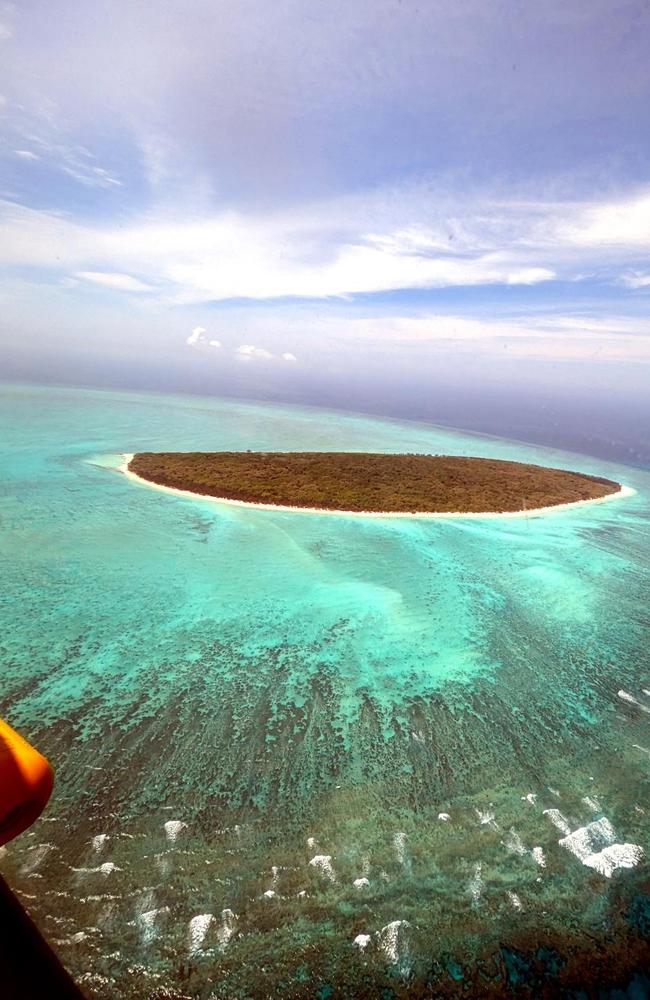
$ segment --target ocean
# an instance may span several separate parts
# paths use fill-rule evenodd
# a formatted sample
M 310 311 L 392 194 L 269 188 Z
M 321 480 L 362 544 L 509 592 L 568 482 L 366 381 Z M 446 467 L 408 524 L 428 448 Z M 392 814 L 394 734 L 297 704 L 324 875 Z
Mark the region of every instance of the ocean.
M 195 396 L 0 385 L 0 652 L 0 714 L 47 754 L 57 771 L 54 797 L 43 819 L 1 853 L 0 869 L 90 998 L 383 997 L 567 993 L 594 983 L 646 992 L 642 971 L 650 930 L 648 883 L 650 724 L 650 470 L 609 460 L 419 423 L 321 409 Z M 175 450 L 341 450 L 449 453 L 519 460 L 607 476 L 635 489 L 635 496 L 536 517 L 471 520 L 369 519 L 258 510 L 174 497 L 127 480 L 116 470 L 124 452 Z

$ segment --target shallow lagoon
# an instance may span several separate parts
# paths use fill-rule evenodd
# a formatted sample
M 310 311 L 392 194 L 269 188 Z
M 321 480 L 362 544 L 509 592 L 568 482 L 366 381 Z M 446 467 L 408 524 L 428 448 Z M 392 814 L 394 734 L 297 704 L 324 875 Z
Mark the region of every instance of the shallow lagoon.
M 648 890 L 650 732 L 650 472 L 564 453 L 410 423 L 316 410 L 178 396 L 3 386 L 0 390 L 2 593 L 0 598 L 1 714 L 35 740 L 57 768 L 56 794 L 47 815 L 0 859 L 2 870 L 91 997 L 294 997 L 498 994 L 508 989 L 557 992 L 596 977 L 613 984 L 641 966 L 650 926 Z M 172 497 L 128 481 L 114 470 L 123 451 L 249 448 L 448 452 L 535 462 L 611 477 L 638 490 L 634 497 L 521 520 L 378 520 L 264 511 Z

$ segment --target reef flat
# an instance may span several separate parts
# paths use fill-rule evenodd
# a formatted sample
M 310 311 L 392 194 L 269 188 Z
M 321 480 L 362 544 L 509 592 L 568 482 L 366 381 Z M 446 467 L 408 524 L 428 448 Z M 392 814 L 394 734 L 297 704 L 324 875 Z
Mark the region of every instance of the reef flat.
M 203 496 L 269 506 L 362 513 L 498 513 L 528 511 L 604 498 L 620 491 L 621 485 L 603 477 L 511 461 L 451 455 L 365 453 L 353 452 L 149 452 L 132 455 L 127 470 L 148 482 Z

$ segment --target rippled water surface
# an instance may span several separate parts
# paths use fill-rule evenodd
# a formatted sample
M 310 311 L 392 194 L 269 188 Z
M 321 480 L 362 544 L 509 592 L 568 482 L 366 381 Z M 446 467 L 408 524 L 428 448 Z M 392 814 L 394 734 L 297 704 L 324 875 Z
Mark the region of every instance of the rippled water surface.
M 632 982 L 642 997 L 650 920 L 646 853 L 650 848 L 650 472 L 554 451 L 413 424 L 305 409 L 188 397 L 3 386 L 0 390 L 1 487 L 0 713 L 34 740 L 57 767 L 56 791 L 47 815 L 3 852 L 0 867 L 89 996 L 98 998 L 379 997 L 470 995 L 555 995 L 578 984 Z M 523 460 L 609 476 L 637 489 L 633 497 L 527 519 L 454 520 L 366 519 L 253 510 L 174 497 L 128 481 L 116 471 L 122 451 L 245 449 L 439 452 Z

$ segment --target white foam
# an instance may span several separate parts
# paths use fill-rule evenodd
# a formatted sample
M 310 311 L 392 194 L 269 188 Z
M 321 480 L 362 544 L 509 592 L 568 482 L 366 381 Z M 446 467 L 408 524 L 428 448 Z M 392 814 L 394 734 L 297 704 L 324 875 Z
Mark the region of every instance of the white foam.
M 559 844 L 567 849 L 582 861 L 593 853 L 595 849 L 611 845 L 615 839 L 615 835 L 612 825 L 605 816 L 598 820 L 590 822 L 586 826 L 580 827 L 559 840 Z
M 543 810 L 544 815 L 548 816 L 549 819 L 558 830 L 564 834 L 570 834 L 571 830 L 570 826 L 566 819 L 560 811 L 554 808 Z
M 479 820 L 479 824 L 482 826 L 487 826 L 493 829 L 499 829 L 498 825 L 495 821 L 495 815 L 493 811 L 489 810 L 482 811 L 477 808 L 475 811 Z
M 513 909 L 517 911 L 522 911 L 523 907 L 521 900 L 517 893 L 512 891 L 508 890 L 506 894 Z
M 182 831 L 187 828 L 187 823 L 177 820 L 171 820 L 164 823 L 164 828 L 166 836 L 169 842 L 174 843 Z
M 638 845 L 627 843 L 615 843 L 615 833 L 611 823 L 605 816 L 580 828 L 559 840 L 559 844 L 567 849 L 586 866 L 609 878 L 619 869 L 635 867 L 644 857 L 644 850 Z
M 650 714 L 650 708 L 640 702 L 635 698 L 627 692 L 621 689 L 617 692 L 620 699 L 626 702 L 634 705 L 640 709 L 645 713 Z
M 154 863 L 162 878 L 165 879 L 169 874 L 171 867 L 171 862 L 168 853 L 166 851 L 154 855 Z
M 354 880 L 353 884 L 355 888 L 360 889 L 369 886 L 369 881 L 367 877 L 361 877 Z
M 328 880 L 334 882 L 336 881 L 336 875 L 331 863 L 331 855 L 316 855 L 309 861 L 309 865 L 315 868 Z
M 92 847 L 94 851 L 98 853 L 101 852 L 109 838 L 109 835 L 105 833 L 101 833 L 97 835 L 92 837 L 91 842 Z
M 371 940 L 371 936 L 367 934 L 359 934 L 354 938 L 353 944 L 363 951 L 369 944 Z
M 105 862 L 96 868 L 80 868 L 72 867 L 71 870 L 77 873 L 86 874 L 100 874 L 107 876 L 116 871 L 123 871 L 114 862 Z
M 639 845 L 628 843 L 616 843 L 590 856 L 582 862 L 587 866 L 592 868 L 609 879 L 618 869 L 627 869 L 636 867 L 644 857 L 644 851 Z
M 532 857 L 541 868 L 546 868 L 546 860 L 544 852 L 541 846 L 536 846 L 532 848 L 531 853 Z
M 510 851 L 520 856 L 524 856 L 528 852 L 522 841 L 520 836 L 514 828 L 510 828 L 507 839 L 503 842 L 505 847 Z
M 404 865 L 406 861 L 406 834 L 403 832 L 398 832 L 394 835 L 393 842 L 395 852 L 398 863 Z
M 208 932 L 210 926 L 214 920 L 213 914 L 208 913 L 196 915 L 190 919 L 188 926 L 188 953 L 191 957 L 202 950 L 203 943 Z
M 21 869 L 21 874 L 30 874 L 35 872 L 41 865 L 47 856 L 51 851 L 56 849 L 53 844 L 47 843 L 35 845 L 28 848 L 29 856 L 28 860 Z
M 224 908 L 221 913 L 221 923 L 217 932 L 217 936 L 220 950 L 224 951 L 233 935 L 235 934 L 238 917 L 230 908 Z
M 137 920 L 141 930 L 141 940 L 144 945 L 150 944 L 158 934 L 158 925 L 159 918 L 169 913 L 169 908 L 165 906 L 160 908 L 150 910 L 139 914 Z
M 477 862 L 474 867 L 474 874 L 469 883 L 469 890 L 472 897 L 472 905 L 477 908 L 480 904 L 481 896 L 483 888 L 482 871 L 482 866 L 480 862 Z
M 311 850 L 313 850 L 316 846 L 316 842 L 317 844 L 316 838 L 312 836 L 311 836 L 307 838 L 307 847 Z
M 264 891 L 263 896 L 269 899 L 275 898 L 276 894 L 275 890 L 271 889 Z
M 122 871 L 115 863 L 111 862 L 106 862 L 101 864 L 97 870 L 103 875 L 107 875 L 111 874 L 116 871 Z
M 404 936 L 404 932 L 411 925 L 405 920 L 395 920 L 383 927 L 378 933 L 378 940 L 379 946 L 390 963 L 394 964 L 404 961 L 408 955 L 408 948 Z

